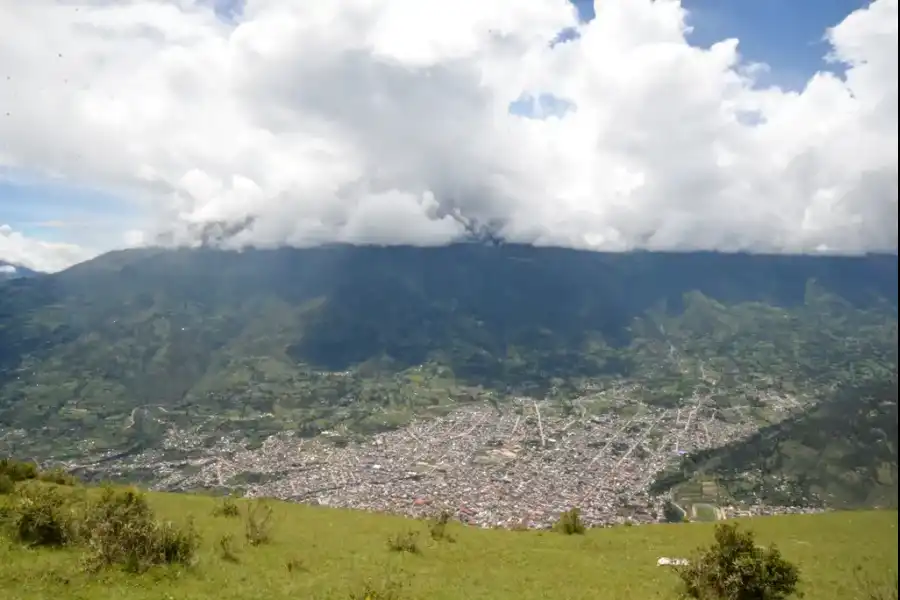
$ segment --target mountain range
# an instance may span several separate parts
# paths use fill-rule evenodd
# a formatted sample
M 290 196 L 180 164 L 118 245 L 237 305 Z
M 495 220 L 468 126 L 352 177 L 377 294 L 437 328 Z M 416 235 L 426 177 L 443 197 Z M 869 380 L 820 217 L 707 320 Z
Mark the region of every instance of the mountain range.
M 585 390 L 627 381 L 640 387 L 640 403 L 674 407 L 714 376 L 726 405 L 751 388 L 772 390 L 809 400 L 809 407 L 791 419 L 816 419 L 836 390 L 897 376 L 897 256 L 878 255 L 847 257 L 645 252 L 612 254 L 512 245 L 460 244 L 435 248 L 331 246 L 317 248 L 229 251 L 214 249 L 137 249 L 110 253 L 55 274 L 0 283 L 0 443 L 34 455 L 55 456 L 160 444 L 163 421 L 264 435 L 287 429 L 309 435 L 338 426 L 363 434 L 371 430 L 375 412 L 396 426 L 437 405 L 483 399 L 499 404 L 520 395 L 549 399 L 562 405 Z

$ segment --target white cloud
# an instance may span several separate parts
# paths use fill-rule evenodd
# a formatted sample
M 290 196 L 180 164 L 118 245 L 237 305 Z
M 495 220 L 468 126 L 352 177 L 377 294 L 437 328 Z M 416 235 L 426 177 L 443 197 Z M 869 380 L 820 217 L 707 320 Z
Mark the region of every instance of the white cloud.
M 0 224 L 0 259 L 7 262 L 40 272 L 55 272 L 92 257 L 96 254 L 76 245 L 42 241 L 13 230 L 10 226 Z
M 674 0 L 602 0 L 590 25 L 580 25 L 568 0 L 338 0 L 249 0 L 236 26 L 218 21 L 207 1 L 33 1 L 4 3 L 0 11 L 0 74 L 5 77 L 0 124 L 0 166 L 35 169 L 140 197 L 154 208 L 159 228 L 185 240 L 212 222 L 238 223 L 235 243 L 309 245 L 324 241 L 442 243 L 462 235 L 460 220 L 493 224 L 508 240 L 619 250 L 633 247 L 801 252 L 825 247 L 838 252 L 897 249 L 897 39 L 898 0 L 876 0 L 827 32 L 833 59 L 847 66 L 846 77 L 820 72 L 799 93 L 753 87 L 758 66 L 742 64 L 735 39 L 703 49 L 685 43 L 685 10 Z M 509 115 L 508 104 L 524 94 L 563 97 L 573 108 L 542 121 Z M 580 39 L 551 47 L 550 41 L 566 26 L 580 26 Z M 147 239 L 131 231 L 128 240 Z

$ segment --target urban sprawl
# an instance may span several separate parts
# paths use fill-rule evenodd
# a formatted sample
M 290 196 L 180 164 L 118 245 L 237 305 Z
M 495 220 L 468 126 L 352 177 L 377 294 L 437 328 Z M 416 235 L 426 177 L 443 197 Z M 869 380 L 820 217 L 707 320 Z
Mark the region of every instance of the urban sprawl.
M 664 409 L 636 403 L 626 387 L 615 393 L 616 406 L 599 414 L 590 414 L 578 399 L 574 413 L 564 417 L 539 401 L 519 397 L 510 405 L 471 404 L 457 408 L 445 416 L 415 421 L 407 426 L 362 440 L 336 443 L 337 433 L 325 432 L 317 438 L 302 439 L 288 432 L 271 436 L 260 446 L 252 449 L 235 437 L 226 436 L 210 441 L 193 430 L 170 428 L 162 448 L 147 450 L 141 454 L 104 461 L 105 474 L 126 473 L 135 469 L 154 469 L 154 490 L 232 489 L 250 497 L 268 497 L 322 505 L 404 514 L 419 517 L 447 510 L 468 524 L 485 527 L 549 527 L 561 512 L 577 506 L 585 523 L 592 526 L 661 521 L 666 498 L 650 494 L 649 487 L 658 473 L 678 463 L 683 454 L 732 442 L 756 432 L 758 425 L 740 417 L 741 407 L 718 410 L 705 395 L 696 394 L 678 408 Z M 719 518 L 745 514 L 810 511 L 802 507 L 713 506 Z M 788 412 L 797 401 L 773 395 L 764 399 L 770 410 Z M 166 460 L 175 451 L 191 458 Z M 733 417 L 724 419 L 723 411 L 730 411 Z

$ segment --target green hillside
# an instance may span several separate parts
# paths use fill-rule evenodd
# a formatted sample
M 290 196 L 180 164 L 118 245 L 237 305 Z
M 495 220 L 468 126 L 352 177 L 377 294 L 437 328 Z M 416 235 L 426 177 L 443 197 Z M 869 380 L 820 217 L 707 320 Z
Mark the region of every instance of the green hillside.
M 332 247 L 235 252 L 212 250 L 134 250 L 109 254 L 56 275 L 2 283 L 0 297 L 0 451 L 30 457 L 82 456 L 86 451 L 128 451 L 157 445 L 168 426 L 199 427 L 210 435 L 237 430 L 257 440 L 283 429 L 310 435 L 338 427 L 361 434 L 405 423 L 416 413 L 440 411 L 471 400 L 502 401 L 517 393 L 560 402 L 561 411 L 579 391 L 631 381 L 642 391 L 636 400 L 650 405 L 675 407 L 716 380 L 715 400 L 725 407 L 767 390 L 813 400 L 835 385 L 896 371 L 897 350 L 897 258 L 889 256 L 844 258 L 695 254 L 605 254 L 533 247 L 464 245 L 441 248 Z M 763 422 L 773 417 L 761 409 L 756 417 Z
M 77 549 L 29 549 L 0 537 L 0 580 L 5 600 L 81 599 L 138 600 L 180 599 L 189 600 L 272 600 L 292 598 L 319 600 L 359 598 L 367 582 L 384 591 L 389 584 L 397 584 L 395 600 L 535 600 L 542 599 L 565 600 L 672 599 L 677 580 L 670 568 L 656 566 L 657 558 L 689 556 L 698 547 L 710 544 L 713 530 L 709 524 L 659 525 L 589 530 L 585 536 L 554 533 L 483 530 L 451 524 L 448 531 L 453 540 L 432 540 L 427 522 L 371 514 L 273 502 L 274 516 L 271 541 L 252 547 L 245 540 L 244 518 L 213 515 L 221 501 L 204 496 L 153 494 L 150 501 L 160 516 L 183 524 L 192 517 L 202 540 L 195 564 L 189 568 L 162 567 L 137 576 L 112 568 L 93 574 L 86 572 Z M 808 598 L 818 600 L 867 600 L 860 582 L 888 583 L 897 566 L 897 512 L 841 512 L 825 514 L 760 518 L 747 522 L 761 545 L 775 544 L 800 568 L 801 588 Z M 387 546 L 390 537 L 418 531 L 419 553 L 395 552 Z M 233 557 L 224 557 L 222 539 L 227 535 Z M 243 515 L 247 501 L 238 500 L 239 509 Z
M 764 428 L 749 438 L 723 447 L 706 450 L 686 457 L 679 468 L 661 476 L 655 484 L 658 491 L 681 487 L 688 481 L 713 481 L 731 497 L 746 502 L 761 502 L 774 505 L 824 505 L 836 507 L 880 506 L 896 508 L 898 500 L 897 380 L 895 376 L 842 387 L 829 398 L 794 417 Z

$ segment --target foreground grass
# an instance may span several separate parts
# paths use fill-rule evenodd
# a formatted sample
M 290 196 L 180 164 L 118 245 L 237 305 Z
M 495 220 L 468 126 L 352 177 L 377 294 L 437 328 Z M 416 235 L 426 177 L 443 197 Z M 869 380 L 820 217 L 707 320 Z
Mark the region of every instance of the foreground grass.
M 590 530 L 584 535 L 568 536 L 550 532 L 487 531 L 450 524 L 448 539 L 432 540 L 427 523 L 388 516 L 275 502 L 270 541 L 256 545 L 247 543 L 244 519 L 214 514 L 221 501 L 200 495 L 150 494 L 151 505 L 162 518 L 185 522 L 191 516 L 203 539 L 195 566 L 158 568 L 142 575 L 130 575 L 114 569 L 91 575 L 83 570 L 77 550 L 28 549 L 0 538 L 0 586 L 4 600 L 86 599 L 95 600 L 273 600 L 277 599 L 346 600 L 370 583 L 376 588 L 384 588 L 388 580 L 401 586 L 399 600 L 634 600 L 672 599 L 677 577 L 668 569 L 655 566 L 659 556 L 685 556 L 712 540 L 713 524 L 698 523 Z M 799 564 L 806 600 L 869 600 L 859 594 L 860 567 L 864 578 L 881 581 L 897 570 L 897 512 L 879 512 L 853 512 L 761 518 L 745 522 L 761 544 L 777 543 L 787 559 Z M 418 552 L 391 551 L 387 539 L 418 530 Z M 237 500 L 237 507 L 245 514 L 248 502 Z M 229 552 L 223 552 L 223 539 L 228 539 Z

